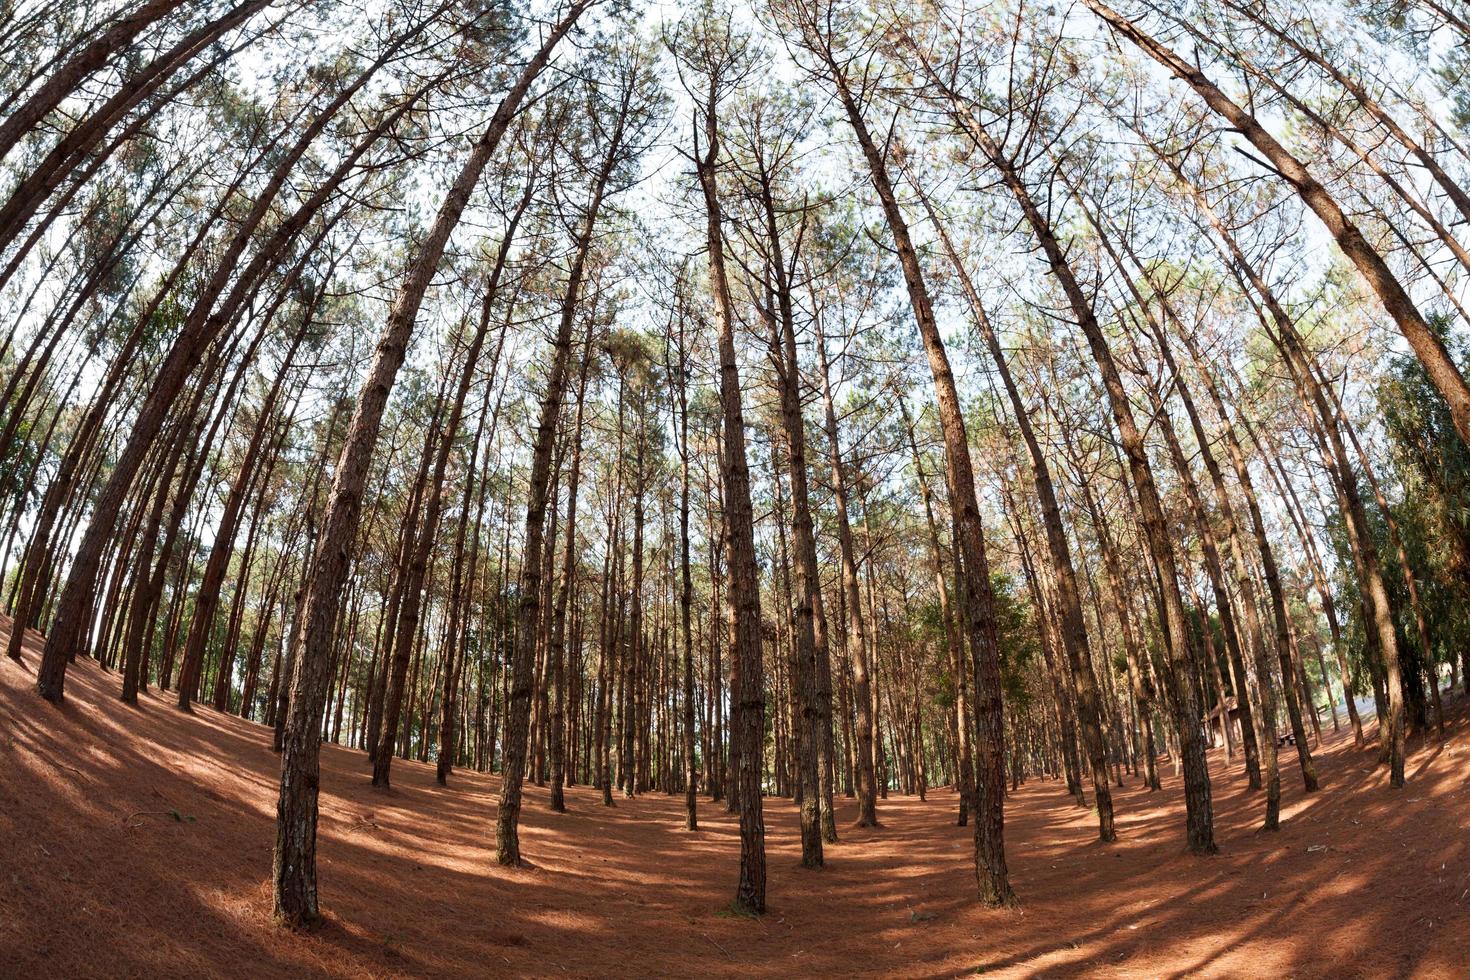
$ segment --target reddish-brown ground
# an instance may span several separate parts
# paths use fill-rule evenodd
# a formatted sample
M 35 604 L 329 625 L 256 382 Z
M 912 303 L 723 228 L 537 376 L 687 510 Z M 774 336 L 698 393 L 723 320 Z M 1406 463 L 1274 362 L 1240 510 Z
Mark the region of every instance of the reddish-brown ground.
M 1028 783 L 1007 806 L 1007 850 L 1020 908 L 988 911 L 973 902 L 971 833 L 953 825 L 954 797 L 946 792 L 882 802 L 883 829 L 853 829 L 854 807 L 844 802 L 842 836 L 821 872 L 801 870 L 793 807 L 780 799 L 766 803 L 770 914 L 757 921 L 729 914 L 739 842 L 724 808 L 702 801 L 700 833 L 681 831 L 681 800 L 651 794 L 604 810 L 591 790 L 572 788 L 565 816 L 547 812 L 545 790 L 528 788 L 521 845 L 535 867 L 508 871 L 492 861 L 496 778 L 462 771 L 442 790 L 427 765 L 396 761 L 392 792 L 373 791 L 361 753 L 325 746 L 319 869 L 326 925 L 305 935 L 276 929 L 268 911 L 277 763 L 265 728 L 205 709 L 186 717 L 156 695 L 131 710 L 114 699 L 119 681 L 88 660 L 69 671 L 66 706 L 55 709 L 31 692 L 31 672 L 5 661 L 0 676 L 0 976 L 846 975 L 1433 977 L 1470 975 L 1470 723 L 1460 699 L 1449 739 L 1413 744 L 1408 788 L 1394 792 L 1367 755 L 1336 739 L 1319 754 L 1323 790 L 1309 798 L 1288 778 L 1283 830 L 1270 836 L 1255 831 L 1260 799 L 1245 793 L 1239 773 L 1212 759 L 1220 856 L 1201 859 L 1183 853 L 1179 781 L 1152 796 L 1133 783 L 1116 793 L 1120 843 L 1096 844 L 1089 812 L 1073 807 L 1055 783 Z

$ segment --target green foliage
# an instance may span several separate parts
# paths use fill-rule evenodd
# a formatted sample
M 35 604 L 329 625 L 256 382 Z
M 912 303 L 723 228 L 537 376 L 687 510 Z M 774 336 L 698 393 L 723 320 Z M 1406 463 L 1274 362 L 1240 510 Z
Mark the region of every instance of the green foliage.
M 1386 515 L 1366 484 L 1360 489 L 1395 614 L 1395 633 L 1405 669 L 1404 680 L 1411 721 L 1424 721 L 1429 671 L 1459 655 L 1470 635 L 1470 454 L 1453 427 L 1448 408 L 1415 357 L 1394 357 L 1376 390 L 1389 447 L 1390 467 L 1377 475 L 1389 509 Z M 1341 514 L 1333 513 L 1329 519 L 1329 532 L 1339 561 L 1339 604 L 1346 612 L 1349 653 L 1358 677 L 1364 680 L 1380 667 L 1364 658 L 1366 635 L 1359 589 Z M 1419 627 L 1403 567 L 1405 560 L 1413 576 L 1429 639 L 1429 663 L 1423 663 Z M 1434 324 L 1462 366 L 1468 361 L 1464 344 L 1451 341 L 1446 320 Z
M 1035 610 L 1008 573 L 998 570 L 992 570 L 991 578 L 997 636 L 1000 649 L 1003 691 L 1006 702 L 1013 710 L 1025 710 L 1037 693 L 1030 690 L 1026 682 L 1027 669 L 1040 658 L 1040 642 Z

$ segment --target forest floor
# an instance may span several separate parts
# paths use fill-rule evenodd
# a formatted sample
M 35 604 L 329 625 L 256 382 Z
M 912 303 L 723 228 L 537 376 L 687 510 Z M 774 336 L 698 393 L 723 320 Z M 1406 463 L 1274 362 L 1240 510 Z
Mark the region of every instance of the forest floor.
M 1202 859 L 1184 853 L 1181 784 L 1166 765 L 1165 790 L 1149 795 L 1132 777 L 1115 795 L 1120 841 L 1098 844 L 1090 811 L 1075 807 L 1056 782 L 1028 782 L 1007 803 L 1007 853 L 1020 908 L 989 911 L 974 902 L 971 830 L 954 826 L 955 796 L 944 791 L 880 801 L 881 829 L 856 829 L 853 802 L 840 803 L 841 837 L 819 873 L 800 869 L 796 813 L 786 799 L 765 802 L 770 912 L 757 920 L 729 912 L 738 858 L 737 825 L 722 807 L 701 798 L 700 832 L 682 831 L 682 799 L 649 794 L 605 810 L 591 789 L 572 787 L 564 816 L 549 813 L 545 788 L 527 787 L 521 848 L 535 866 L 507 871 L 492 860 L 496 778 L 456 771 L 447 790 L 435 786 L 432 766 L 395 760 L 391 792 L 373 790 L 362 753 L 330 745 L 323 747 L 319 863 L 325 924 L 307 933 L 284 932 L 270 922 L 269 885 L 278 769 L 266 728 L 204 708 L 189 717 L 153 693 L 135 710 L 115 700 L 119 680 L 88 660 L 70 668 L 65 706 L 55 709 L 32 693 L 32 671 L 4 661 L 0 680 L 0 976 L 172 976 L 859 975 L 1407 977 L 1465 976 L 1470 964 L 1470 710 L 1456 697 L 1449 738 L 1412 743 L 1408 786 L 1396 792 L 1345 730 L 1318 753 L 1322 790 L 1307 797 L 1289 767 L 1281 832 L 1257 832 L 1261 797 L 1246 792 L 1240 769 L 1211 754 L 1220 855 Z

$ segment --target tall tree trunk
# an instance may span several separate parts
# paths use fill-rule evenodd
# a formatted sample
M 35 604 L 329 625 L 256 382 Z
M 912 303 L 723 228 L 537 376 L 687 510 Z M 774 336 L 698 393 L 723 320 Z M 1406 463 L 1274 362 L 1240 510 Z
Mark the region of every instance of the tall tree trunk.
M 566 689 L 566 671 L 564 662 L 567 607 L 576 583 L 577 549 L 577 505 L 582 453 L 584 407 L 589 371 L 593 356 L 592 337 L 596 317 L 589 317 L 576 399 L 576 410 L 571 435 L 571 460 L 567 480 L 566 527 L 559 583 L 557 587 L 548 653 L 548 673 L 553 690 L 548 746 L 551 785 L 550 809 L 564 813 L 565 748 L 564 743 Z
M 788 261 L 779 226 L 770 174 L 761 171 L 759 191 L 765 222 L 767 256 L 776 309 L 763 308 L 771 335 L 771 356 L 777 381 L 792 506 L 791 530 L 795 573 L 793 618 L 795 675 L 793 679 L 798 707 L 796 750 L 803 867 L 823 867 L 822 798 L 820 774 L 827 766 L 826 742 L 821 733 L 822 712 L 818 704 L 816 608 L 820 577 L 808 490 L 805 427 L 799 387 L 800 381 L 791 280 L 797 258 L 794 253 Z
M 934 510 L 932 495 L 918 448 L 913 425 L 904 400 L 900 398 L 899 403 L 923 501 L 932 557 L 935 582 L 946 641 L 949 651 L 949 662 L 956 681 L 954 719 L 958 772 L 955 782 L 960 801 L 957 824 L 964 827 L 968 821 L 968 812 L 974 802 L 974 765 L 971 718 L 969 704 L 967 673 L 963 668 L 963 645 L 958 632 L 943 566 L 943 555 Z
M 987 905 L 1010 905 L 1016 901 L 1008 880 L 1003 833 L 1005 776 L 1004 765 L 1004 728 L 999 657 L 988 559 L 975 489 L 968 437 L 955 381 L 918 257 L 887 169 L 887 161 L 868 127 L 846 74 L 846 68 L 821 38 L 808 34 L 807 43 L 821 53 L 827 76 L 833 84 L 864 157 L 897 251 L 914 316 L 931 369 L 946 452 L 946 477 L 961 553 L 958 563 L 963 572 L 960 604 L 969 642 L 975 681 L 978 783 L 975 843 L 975 870 L 980 900 Z
M 1117 839 L 1108 777 L 1106 746 L 1102 730 L 1102 707 L 1088 643 L 1076 573 L 1049 468 L 990 319 L 945 226 L 925 195 L 919 194 L 961 284 L 972 315 L 1001 378 L 1028 455 L 1033 482 L 1041 510 L 1057 600 L 1062 648 L 1066 657 L 1085 754 L 1090 765 L 1101 841 L 1108 842 Z
M 385 695 L 382 728 L 374 758 L 372 785 L 386 787 L 390 784 L 393 741 L 397 734 L 404 694 L 404 682 L 413 637 L 419 625 L 431 555 L 437 536 L 442 512 L 444 482 L 462 418 L 464 404 L 472 386 L 498 295 L 500 283 L 521 221 L 537 184 L 535 167 L 527 177 L 527 186 L 505 229 L 481 301 L 475 331 L 465 353 L 455 391 L 449 399 L 447 419 L 431 435 L 433 470 L 429 477 L 421 524 L 407 556 L 407 567 L 401 570 L 400 603 L 391 639 L 392 667 Z M 494 381 L 513 314 L 507 311 L 491 360 L 488 376 Z M 419 480 L 424 481 L 424 471 L 421 465 Z
M 679 298 L 676 313 L 677 330 L 672 332 L 675 343 L 672 360 L 666 352 L 667 372 L 673 383 L 677 416 L 675 422 L 680 475 L 679 506 L 679 564 L 678 597 L 682 654 L 682 746 L 684 777 L 685 831 L 698 831 L 697 777 L 695 749 L 695 694 L 691 618 L 693 591 L 690 552 L 690 453 L 688 429 L 688 356 L 686 342 L 686 312 Z M 710 768 L 710 753 L 705 751 L 706 777 Z
M 284 737 L 277 834 L 273 864 L 273 909 L 276 920 L 291 926 L 319 918 L 315 859 L 320 733 L 329 680 L 338 599 L 348 572 L 348 555 L 357 531 L 362 495 L 386 402 L 417 320 L 417 314 L 450 235 L 458 223 L 474 187 L 535 81 L 560 41 L 594 0 L 574 0 L 546 37 L 496 111 L 486 131 L 476 143 L 444 201 L 432 227 L 412 259 L 377 347 L 376 357 L 359 397 L 337 468 L 318 545 L 315 550 L 304 610 L 304 648 L 292 672 L 288 722 Z
M 847 482 L 830 376 L 830 369 L 821 317 L 819 313 L 814 319 L 819 375 L 824 413 L 824 426 L 829 447 L 831 479 L 840 564 L 841 605 L 847 614 L 845 644 L 852 669 L 856 722 L 856 792 L 859 810 L 857 827 L 875 827 L 879 825 L 876 810 L 877 787 L 874 760 L 874 722 L 871 709 L 871 687 L 868 666 L 869 636 L 864 619 L 859 594 L 855 551 L 849 515 Z
M 722 81 L 718 72 L 712 76 L 699 113 L 704 145 L 695 162 L 705 210 L 710 289 L 713 300 L 719 362 L 719 385 L 723 438 L 721 462 L 725 543 L 729 580 L 725 588 L 727 632 L 733 670 L 738 676 L 731 689 L 734 701 L 731 747 L 736 776 L 733 786 L 738 800 L 741 843 L 740 867 L 734 902 L 738 907 L 758 915 L 766 909 L 766 871 L 762 787 L 765 696 L 759 584 L 739 369 L 735 344 L 735 317 L 726 273 L 718 179 L 721 146 L 718 112 Z
M 622 138 L 629 119 L 624 111 L 614 123 L 609 145 L 593 179 L 585 212 L 576 233 L 576 248 L 563 295 L 550 366 L 534 438 L 523 543 L 519 603 L 516 615 L 517 638 L 511 665 L 511 685 L 500 794 L 497 813 L 496 858 L 502 866 L 521 863 L 518 832 L 522 785 L 525 774 L 537 636 L 542 590 L 542 551 L 552 457 L 565 391 L 572 344 L 572 331 L 580 306 L 580 296 L 600 211 L 613 171 L 623 151 Z

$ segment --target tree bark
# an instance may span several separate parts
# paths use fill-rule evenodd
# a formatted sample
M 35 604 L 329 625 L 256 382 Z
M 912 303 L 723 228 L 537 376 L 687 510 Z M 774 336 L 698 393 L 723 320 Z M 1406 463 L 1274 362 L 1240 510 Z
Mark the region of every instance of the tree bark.
M 288 722 L 284 737 L 277 834 L 273 864 L 273 907 L 275 920 L 292 926 L 319 918 L 315 859 L 320 732 L 329 681 L 336 612 L 348 568 L 348 552 L 356 535 L 362 495 L 388 396 L 405 355 L 423 297 L 437 269 L 449 237 L 468 203 L 469 196 L 540 72 L 549 61 L 556 46 L 594 0 L 575 0 L 543 41 L 497 109 L 492 120 L 470 154 L 445 199 L 431 229 L 411 261 L 379 343 L 372 368 L 361 390 L 334 478 L 303 609 L 304 647 L 292 672 Z
M 757 915 L 766 909 L 766 871 L 762 787 L 765 700 L 759 586 L 740 376 L 735 344 L 735 318 L 726 272 L 718 176 L 721 150 L 718 111 L 723 81 L 718 71 L 711 76 L 701 105 L 697 133 L 702 130 L 704 151 L 696 151 L 695 162 L 705 210 L 705 235 L 719 359 L 719 388 L 723 434 L 721 466 L 728 578 L 725 591 L 728 641 L 737 682 L 733 683 L 732 751 L 741 840 L 740 866 L 734 901 L 736 907 Z

